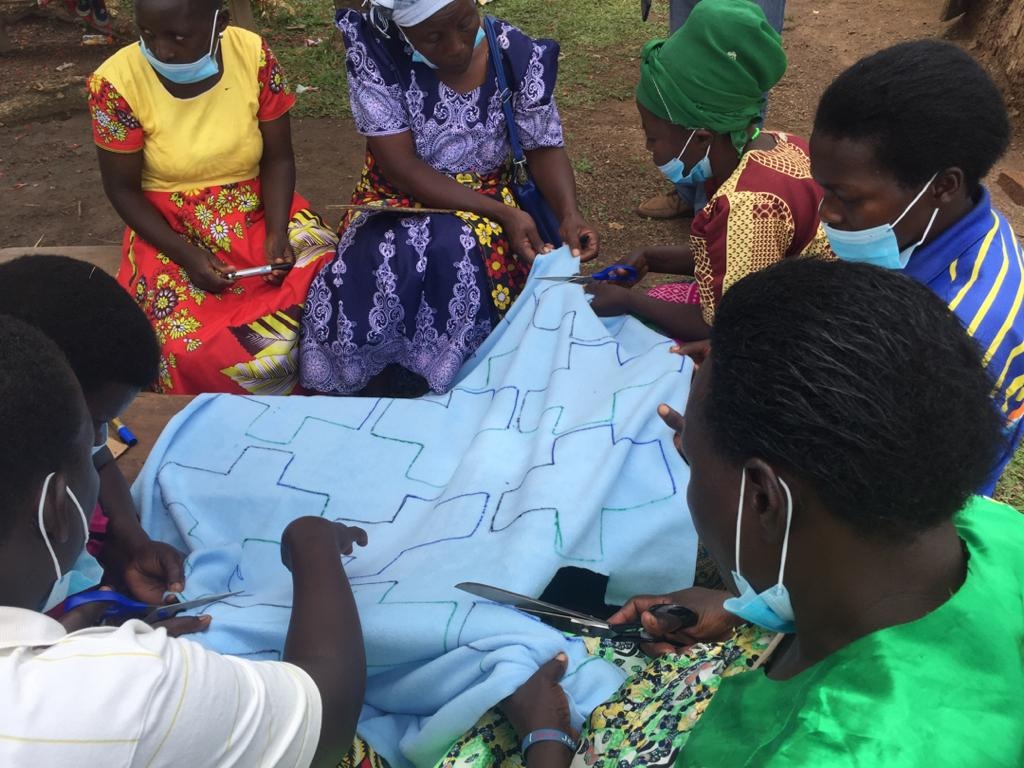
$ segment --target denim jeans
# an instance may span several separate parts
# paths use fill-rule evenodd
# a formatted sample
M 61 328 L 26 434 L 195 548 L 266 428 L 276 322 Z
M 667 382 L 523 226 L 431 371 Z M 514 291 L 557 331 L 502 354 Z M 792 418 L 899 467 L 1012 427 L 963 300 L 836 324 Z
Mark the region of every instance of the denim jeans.
M 781 34 L 784 22 L 785 0 L 754 0 L 762 9 L 772 27 Z M 674 32 L 683 24 L 699 0 L 670 0 L 670 31 Z

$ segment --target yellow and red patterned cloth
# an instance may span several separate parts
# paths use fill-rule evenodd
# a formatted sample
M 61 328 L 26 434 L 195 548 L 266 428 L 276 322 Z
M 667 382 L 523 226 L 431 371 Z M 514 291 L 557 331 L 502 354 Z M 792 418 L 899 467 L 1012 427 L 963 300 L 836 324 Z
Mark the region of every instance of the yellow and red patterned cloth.
M 229 25 L 222 38 L 223 75 L 217 84 L 195 98 L 177 99 L 165 89 L 135 43 L 124 47 L 101 65 L 88 82 L 94 141 L 103 150 L 119 153 L 143 152 L 142 189 L 149 202 L 182 237 L 238 269 L 265 264 L 264 245 L 266 234 L 259 170 L 264 141 L 258 124 L 282 118 L 296 102 L 272 53 L 260 36 Z M 118 281 L 132 294 L 152 322 L 162 349 L 158 391 L 179 394 L 214 392 L 288 394 L 296 388 L 299 319 L 310 283 L 327 255 L 333 255 L 338 240 L 298 193 L 293 196 L 288 234 L 297 263 L 279 288 L 257 279 L 241 280 L 220 294 L 207 293 L 191 284 L 186 271 L 129 228 L 125 230 Z

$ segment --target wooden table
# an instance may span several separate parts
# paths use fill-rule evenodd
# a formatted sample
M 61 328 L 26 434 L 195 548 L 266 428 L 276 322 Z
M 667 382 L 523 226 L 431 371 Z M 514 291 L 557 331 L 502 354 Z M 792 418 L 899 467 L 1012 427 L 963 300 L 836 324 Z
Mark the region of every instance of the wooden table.
M 157 439 L 169 421 L 192 401 L 193 396 L 179 395 L 163 395 L 151 393 L 142 393 L 123 414 L 122 421 L 135 435 L 139 441 L 136 445 L 130 448 L 118 458 L 117 463 L 129 484 L 133 483 L 140 472 Z

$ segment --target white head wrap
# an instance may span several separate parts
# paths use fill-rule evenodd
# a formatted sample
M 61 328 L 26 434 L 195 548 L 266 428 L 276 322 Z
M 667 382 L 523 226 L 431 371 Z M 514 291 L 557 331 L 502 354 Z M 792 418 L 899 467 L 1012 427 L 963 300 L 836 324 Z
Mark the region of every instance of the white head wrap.
M 371 6 L 385 10 L 390 10 L 393 21 L 400 27 L 409 27 L 414 26 L 424 21 L 454 1 L 455 0 L 370 0 Z

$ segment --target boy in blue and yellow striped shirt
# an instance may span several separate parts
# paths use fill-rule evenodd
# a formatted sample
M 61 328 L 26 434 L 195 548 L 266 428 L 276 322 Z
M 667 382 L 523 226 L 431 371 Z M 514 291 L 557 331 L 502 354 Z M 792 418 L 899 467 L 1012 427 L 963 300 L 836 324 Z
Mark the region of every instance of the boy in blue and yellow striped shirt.
M 951 43 L 923 40 L 900 44 L 867 57 L 838 76 L 821 97 L 811 141 L 812 173 L 826 192 L 819 213 L 838 257 L 900 270 L 940 295 L 980 346 L 993 386 L 993 398 L 1006 423 L 1007 446 L 993 475 L 981 492 L 990 495 L 1024 433 L 1024 316 L 1024 253 L 1008 221 L 992 207 L 990 195 L 981 182 L 1009 146 L 1010 126 L 1002 96 L 993 81 L 974 59 Z

